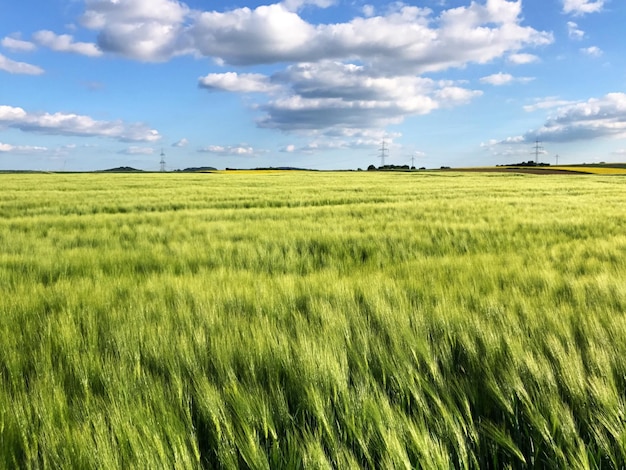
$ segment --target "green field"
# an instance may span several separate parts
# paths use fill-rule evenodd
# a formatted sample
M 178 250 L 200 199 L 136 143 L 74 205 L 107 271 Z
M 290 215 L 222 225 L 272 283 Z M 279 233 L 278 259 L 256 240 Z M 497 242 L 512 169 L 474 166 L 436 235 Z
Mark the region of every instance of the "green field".
M 543 176 L 504 174 L 355 172 L 351 173 L 280 172 L 229 174 L 0 174 L 0 468 L 309 468 L 468 468 L 624 468 L 626 464 L 626 178 L 615 176 Z

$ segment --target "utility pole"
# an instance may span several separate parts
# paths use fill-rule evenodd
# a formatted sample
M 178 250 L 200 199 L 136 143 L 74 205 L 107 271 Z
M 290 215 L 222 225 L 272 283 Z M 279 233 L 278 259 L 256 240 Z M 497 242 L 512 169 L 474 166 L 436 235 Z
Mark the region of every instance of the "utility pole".
M 166 171 L 166 167 L 165 156 L 163 149 L 161 149 L 161 155 L 160 153 L 161 158 L 160 163 L 160 172 L 164 172 Z
M 387 158 L 389 150 L 386 146 L 386 143 L 384 139 L 382 142 L 381 148 L 379 149 L 380 153 L 379 157 L 381 160 L 381 166 L 385 167 L 385 158 Z
M 533 149 L 533 153 L 535 156 L 535 164 L 539 163 L 538 162 L 538 158 L 539 154 L 543 152 L 543 148 L 540 144 L 542 143 L 537 139 L 535 143 L 535 145 Z

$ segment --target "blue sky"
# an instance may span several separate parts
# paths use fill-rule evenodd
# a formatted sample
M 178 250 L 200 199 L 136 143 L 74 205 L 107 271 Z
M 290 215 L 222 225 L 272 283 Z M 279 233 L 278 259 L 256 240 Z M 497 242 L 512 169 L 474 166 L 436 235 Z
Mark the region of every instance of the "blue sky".
M 409 2 L 386 2 L 366 0 L 287 0 L 276 2 L 233 0 L 225 2 L 158 0 L 21 0 L 0 5 L 0 169 L 94 170 L 125 166 L 157 171 L 162 150 L 169 170 L 200 166 L 243 168 L 289 166 L 323 169 L 355 169 L 379 164 L 382 141 L 388 149 L 386 163 L 432 167 L 486 166 L 531 160 L 534 141 L 541 141 L 543 162 L 558 163 L 626 162 L 626 43 L 622 26 L 626 23 L 626 2 L 619 0 L 424 0 Z

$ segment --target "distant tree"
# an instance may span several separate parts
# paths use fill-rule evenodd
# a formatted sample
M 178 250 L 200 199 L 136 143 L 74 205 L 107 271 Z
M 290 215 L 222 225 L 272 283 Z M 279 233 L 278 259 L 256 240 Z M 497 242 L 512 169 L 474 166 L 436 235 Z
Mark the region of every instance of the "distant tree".
M 372 164 L 368 166 L 367 171 L 375 171 L 378 169 Z

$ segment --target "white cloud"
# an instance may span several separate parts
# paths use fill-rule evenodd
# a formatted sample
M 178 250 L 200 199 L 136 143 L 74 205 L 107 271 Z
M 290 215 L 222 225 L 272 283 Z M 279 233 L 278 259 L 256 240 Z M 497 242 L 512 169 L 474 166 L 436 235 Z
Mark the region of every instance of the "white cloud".
M 219 65 L 248 66 L 270 64 L 293 64 L 282 71 L 269 76 L 253 73 L 212 73 L 198 79 L 198 85 L 203 88 L 241 93 L 258 93 L 269 95 L 255 109 L 265 114 L 258 120 L 258 126 L 291 131 L 323 131 L 354 128 L 379 129 L 391 123 L 399 123 L 408 116 L 429 113 L 438 109 L 465 104 L 482 93 L 459 83 L 445 83 L 419 77 L 425 73 L 464 67 L 472 63 L 483 64 L 504 57 L 513 63 L 522 64 L 536 61 L 537 57 L 526 52 L 527 48 L 553 43 L 553 34 L 522 25 L 522 0 L 476 0 L 466 6 L 444 9 L 439 15 L 430 9 L 394 2 L 384 11 L 377 12 L 373 6 L 365 6 L 362 17 L 332 24 L 313 24 L 298 13 L 306 7 L 327 7 L 335 2 L 331 0 L 288 0 L 268 5 L 204 11 L 195 10 L 176 0 L 85 0 L 85 12 L 81 19 L 82 25 L 97 32 L 99 50 L 142 61 L 165 61 L 182 54 L 211 58 Z
M 191 52 L 185 45 L 187 39 L 184 34 L 184 26 L 190 11 L 186 5 L 177 1 L 167 0 L 85 0 L 86 10 L 81 19 L 81 24 L 87 28 L 99 31 L 98 40 L 98 45 L 101 50 L 143 61 L 163 61 L 180 54 Z
M 388 146 L 393 146 L 394 139 L 400 138 L 402 133 L 389 133 L 384 130 L 345 128 L 341 129 L 331 129 L 323 131 L 312 131 L 308 133 L 309 142 L 299 147 L 293 144 L 283 147 L 280 151 L 286 153 L 296 153 L 311 154 L 324 151 L 345 150 L 359 150 L 379 148 L 383 139 Z
M 85 0 L 86 9 L 81 19 L 82 26 L 92 29 L 104 29 L 111 24 L 137 24 L 154 21 L 165 24 L 181 23 L 189 11 L 188 7 L 181 2 L 169 0 Z
M 34 146 L 17 146 L 0 142 L 0 153 L 13 153 L 26 154 L 39 153 L 48 151 L 48 147 Z
M 570 21 L 567 23 L 568 29 L 568 35 L 570 39 L 577 40 L 581 40 L 585 37 L 585 32 L 578 28 L 578 27 L 577 23 Z
M 254 10 L 245 8 L 223 13 L 207 12 L 202 15 L 192 29 L 196 46 L 205 55 L 220 57 L 225 63 L 244 65 L 290 61 L 295 62 L 307 62 L 329 59 L 343 60 L 353 58 L 389 69 L 400 69 L 417 73 L 444 70 L 451 67 L 461 67 L 471 62 L 485 63 L 508 52 L 515 52 L 525 46 L 546 44 L 552 41 L 551 35 L 520 25 L 521 3 L 501 0 L 490 0 L 485 6 L 474 3 L 470 6 L 444 11 L 439 19 L 432 19 L 430 10 L 405 6 L 384 16 L 354 19 L 350 22 L 315 26 L 307 23 L 294 13 L 286 11 L 279 5 L 262 6 Z
M 188 144 L 188 140 L 185 138 L 183 138 L 178 141 L 172 144 L 173 147 L 183 148 L 187 146 Z
M 120 154 L 129 155 L 150 155 L 154 154 L 154 149 L 149 147 L 129 146 L 131 147 L 126 148 L 119 152 Z
M 510 84 L 516 82 L 523 83 L 527 83 L 535 79 L 528 77 L 515 77 L 509 74 L 500 72 L 499 73 L 480 78 L 481 83 L 486 83 L 495 86 L 500 86 Z
M 198 15 L 190 31 L 193 42 L 198 51 L 203 55 L 219 58 L 228 64 L 246 65 L 303 60 L 310 53 L 312 42 L 316 36 L 316 28 L 304 21 L 298 14 L 288 10 L 281 4 L 261 5 L 253 10 L 247 7 L 225 12 L 204 12 Z
M 326 8 L 334 4 L 336 2 L 333 0 L 283 0 L 282 4 L 287 10 L 292 11 L 296 11 L 306 6 L 311 5 L 322 8 Z
M 312 154 L 320 152 L 342 150 L 368 149 L 377 148 L 381 142 L 380 140 L 367 139 L 347 140 L 336 139 L 332 140 L 326 139 L 321 140 L 314 140 L 305 145 L 298 147 L 290 145 L 281 150 L 282 152 L 293 153 Z
M 516 137 L 517 141 L 525 143 L 533 142 L 537 139 L 546 142 L 572 142 L 582 140 L 587 140 L 605 137 L 626 138 L 626 93 L 610 93 L 601 98 L 593 98 L 588 101 L 570 104 L 557 108 L 552 116 L 548 118 L 542 127 L 525 133 L 521 138 Z M 503 143 L 508 143 L 511 141 L 506 139 Z
M 548 44 L 553 41 L 552 34 L 521 25 L 521 1 L 486 0 L 485 5 L 473 2 L 468 6 L 446 10 L 437 18 L 430 9 L 397 4 L 384 15 L 353 19 L 343 23 L 314 25 L 304 20 L 295 10 L 304 5 L 327 6 L 332 2 L 323 0 L 311 1 L 296 0 L 251 8 L 245 7 L 222 11 L 195 11 L 174 0 L 87 0 L 82 24 L 99 32 L 98 44 L 102 50 L 145 61 L 162 61 L 181 54 L 192 54 L 210 57 L 222 64 L 245 65 L 332 60 L 358 61 L 415 73 L 444 70 L 451 67 L 461 67 L 471 62 L 485 63 L 506 54 L 515 54 L 522 48 Z
M 47 113 L 28 113 L 23 108 L 0 105 L 0 125 L 21 130 L 25 132 L 32 132 L 56 135 L 89 136 L 106 137 L 126 142 L 151 142 L 159 140 L 161 137 L 158 132 L 140 123 L 126 123 L 122 121 L 98 121 L 88 116 L 74 114 L 58 113 L 51 114 Z
M 372 17 L 375 15 L 376 11 L 374 6 L 370 4 L 367 4 L 362 7 L 362 9 L 363 15 L 366 17 Z
M 4 37 L 0 43 L 3 47 L 14 52 L 28 52 L 32 51 L 36 49 L 36 45 L 31 42 L 22 40 L 18 38 L 12 37 Z
M 515 159 L 515 161 L 510 161 L 507 163 L 517 163 L 520 161 L 525 161 L 530 160 L 530 148 L 526 145 L 522 146 L 513 144 L 509 144 L 503 141 L 501 142 L 495 140 L 491 140 L 485 143 L 481 143 L 481 148 L 489 151 L 491 155 L 495 157 Z
M 248 157 L 255 156 L 258 152 L 252 147 L 245 144 L 241 144 L 234 146 L 222 146 L 212 145 L 198 149 L 199 152 L 204 153 L 208 153 L 217 155 L 222 156 L 235 156 Z
M 579 49 L 582 53 L 591 57 L 599 57 L 603 55 L 603 51 L 599 48 L 595 46 L 590 46 L 592 47 L 584 48 Z
M 44 73 L 43 69 L 37 66 L 22 62 L 14 61 L 0 54 L 0 70 L 14 74 L 36 75 L 40 75 Z
M 435 109 L 463 104 L 480 95 L 480 91 L 464 89 L 448 82 L 441 82 L 414 76 L 381 76 L 368 67 L 327 61 L 319 63 L 304 63 L 291 66 L 274 76 L 274 81 L 289 84 L 291 93 L 273 99 L 259 108 L 267 113 L 259 122 L 259 126 L 287 130 L 297 130 L 357 128 L 368 129 L 382 128 L 388 124 L 401 122 L 406 116 L 431 113 Z
M 68 52 L 93 57 L 97 57 L 103 54 L 94 43 L 74 42 L 72 35 L 58 35 L 51 31 L 42 30 L 37 32 L 33 36 L 33 40 L 41 46 L 46 47 L 58 52 Z
M 487 83 L 492 85 L 497 86 L 508 84 L 514 81 L 514 77 L 511 75 L 500 72 L 500 73 L 495 74 L 481 78 L 480 81 L 483 83 Z
M 293 62 L 286 69 L 269 77 L 258 74 L 239 74 L 231 72 L 207 75 L 199 80 L 199 86 L 215 90 L 264 93 L 273 95 L 255 109 L 265 113 L 257 122 L 260 127 L 302 132 L 324 131 L 348 128 L 379 129 L 413 115 L 426 114 L 438 109 L 465 104 L 482 93 L 454 83 L 445 83 L 419 77 L 421 73 L 465 66 L 470 63 L 485 63 L 500 57 L 508 57 L 512 62 L 527 63 L 537 60 L 535 56 L 521 52 L 522 48 L 547 44 L 553 41 L 552 35 L 521 25 L 521 1 L 489 0 L 482 4 L 472 2 L 470 6 L 448 9 L 436 18 L 431 10 L 397 3 L 383 15 L 354 19 L 345 23 L 312 25 L 282 4 L 195 14 L 188 30 L 190 41 L 201 55 L 217 58 L 220 64 L 247 65 Z M 523 82 L 531 79 L 517 78 Z
M 563 100 L 556 97 L 548 97 L 535 100 L 535 103 L 531 105 L 527 105 L 522 108 L 527 112 L 533 112 L 539 110 L 568 106 L 577 103 L 574 101 Z
M 580 16 L 589 13 L 601 12 L 604 6 L 605 0 L 563 0 L 563 12 L 566 14 L 572 14 L 575 16 Z
M 473 98 L 483 95 L 482 91 L 476 90 L 471 90 L 456 86 L 445 86 L 435 91 L 434 96 L 438 102 L 439 107 L 452 107 L 469 103 Z
M 508 60 L 511 63 L 517 65 L 522 65 L 537 62 L 540 60 L 536 55 L 525 53 L 517 53 L 509 55 Z
M 280 85 L 272 84 L 267 76 L 260 74 L 240 74 L 233 72 L 225 73 L 213 73 L 199 79 L 199 86 L 205 89 L 247 93 L 269 93 L 281 89 Z

